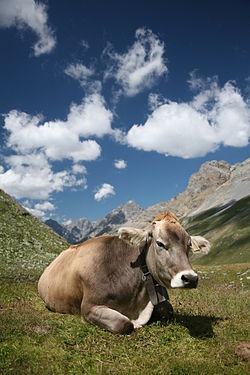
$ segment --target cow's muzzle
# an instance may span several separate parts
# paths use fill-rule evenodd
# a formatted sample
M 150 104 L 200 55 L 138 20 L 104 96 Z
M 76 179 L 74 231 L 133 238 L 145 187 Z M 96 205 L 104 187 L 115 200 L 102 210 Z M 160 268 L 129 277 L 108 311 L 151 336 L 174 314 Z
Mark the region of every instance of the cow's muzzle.
M 174 288 L 196 288 L 198 283 L 198 275 L 192 270 L 185 270 L 187 271 L 183 271 L 176 274 L 171 281 L 171 287 Z
M 184 287 L 189 288 L 196 288 L 198 283 L 198 277 L 197 275 L 189 274 L 183 274 L 181 277 L 181 279 L 184 283 Z

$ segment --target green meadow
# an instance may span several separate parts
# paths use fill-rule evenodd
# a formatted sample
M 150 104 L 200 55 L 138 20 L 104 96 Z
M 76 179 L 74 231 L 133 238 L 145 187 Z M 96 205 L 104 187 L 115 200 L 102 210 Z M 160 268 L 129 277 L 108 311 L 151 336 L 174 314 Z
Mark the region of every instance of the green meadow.
M 9 280 L 2 281 L 0 285 L 0 374 L 7 374 L 199 374 L 247 374 L 250 370 L 250 363 L 234 353 L 239 343 L 249 340 L 250 328 L 249 311 L 250 303 L 249 288 L 250 264 L 197 267 L 200 278 L 197 290 L 170 290 L 170 297 L 175 313 L 173 320 L 165 323 L 154 322 L 138 330 L 127 336 L 115 335 L 92 325 L 82 323 L 80 316 L 63 315 L 49 312 L 37 294 L 36 283 L 28 281 L 16 282 Z

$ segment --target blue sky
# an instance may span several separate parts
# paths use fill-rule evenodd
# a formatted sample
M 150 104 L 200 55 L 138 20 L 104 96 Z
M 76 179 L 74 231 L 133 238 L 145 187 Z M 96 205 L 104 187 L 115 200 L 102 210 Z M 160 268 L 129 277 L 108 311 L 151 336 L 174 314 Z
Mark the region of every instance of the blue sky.
M 143 207 L 162 201 L 166 201 L 186 188 L 190 175 L 197 170 L 203 162 L 214 159 L 237 163 L 249 157 L 250 117 L 250 44 L 250 4 L 248 0 L 226 1 L 106 1 L 68 1 L 0 0 L 0 44 L 1 48 L 0 71 L 0 146 L 0 187 L 10 194 L 41 219 L 52 217 L 61 222 L 86 216 L 92 221 L 100 218 L 119 205 L 133 199 Z

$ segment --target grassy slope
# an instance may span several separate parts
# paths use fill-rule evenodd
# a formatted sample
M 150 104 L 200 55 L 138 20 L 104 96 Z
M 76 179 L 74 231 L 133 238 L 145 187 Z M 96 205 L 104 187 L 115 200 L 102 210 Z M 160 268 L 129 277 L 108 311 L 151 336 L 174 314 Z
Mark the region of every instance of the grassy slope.
M 220 212 L 219 208 L 215 208 L 202 213 L 194 218 L 185 226 L 189 233 L 194 235 L 199 234 L 204 236 L 211 241 L 212 248 L 209 254 L 193 261 L 198 264 L 218 264 L 241 263 L 250 261 L 250 196 L 248 196 L 235 203 L 228 208 Z
M 35 283 L 28 282 L 16 283 L 0 283 L 0 374 L 7 374 L 115 374 L 247 374 L 250 370 L 250 363 L 245 362 L 234 354 L 239 342 L 249 339 L 249 280 L 250 272 L 246 273 L 250 264 L 209 267 L 199 266 L 200 280 L 199 287 L 195 290 L 170 290 L 170 298 L 175 310 L 175 319 L 167 325 L 156 323 L 146 326 L 128 336 L 115 335 L 88 324 L 83 325 L 79 316 L 63 315 L 49 312 L 37 295 Z
M 48 227 L 31 215 L 9 196 L 0 189 L 0 277 L 4 278 L 17 279 L 24 278 L 35 279 L 40 275 L 42 271 L 56 256 L 61 251 L 69 246 L 67 242 L 56 234 Z

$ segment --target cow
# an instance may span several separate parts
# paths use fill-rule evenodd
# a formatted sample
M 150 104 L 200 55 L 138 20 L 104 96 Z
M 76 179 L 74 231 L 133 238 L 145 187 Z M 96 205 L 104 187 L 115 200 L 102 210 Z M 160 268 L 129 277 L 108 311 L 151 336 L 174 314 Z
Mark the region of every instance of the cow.
M 157 304 L 168 299 L 166 288 L 196 288 L 198 281 L 198 275 L 193 271 L 188 258 L 188 254 L 192 246 L 191 238 L 180 224 L 173 213 L 167 212 L 157 216 L 146 230 L 131 228 L 120 228 L 117 235 L 105 235 L 90 239 L 80 244 L 71 246 L 60 254 L 43 272 L 38 283 L 38 292 L 49 310 L 60 313 L 81 314 L 84 322 L 89 322 L 115 333 L 127 334 L 144 325 L 149 321 Z

